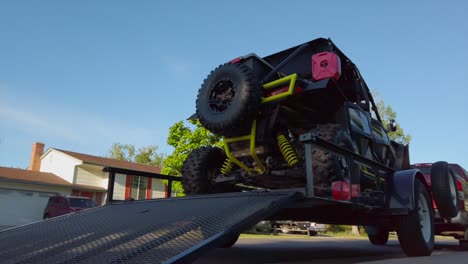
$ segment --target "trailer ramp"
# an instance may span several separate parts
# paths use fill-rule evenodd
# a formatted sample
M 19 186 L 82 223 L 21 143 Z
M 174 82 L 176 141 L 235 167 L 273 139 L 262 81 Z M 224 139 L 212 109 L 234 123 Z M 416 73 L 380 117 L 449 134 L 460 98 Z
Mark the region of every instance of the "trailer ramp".
M 7 230 L 0 232 L 0 263 L 175 263 L 189 263 L 206 251 L 227 242 L 239 233 L 302 197 L 299 192 L 248 192 L 242 193 L 223 194 L 141 201 L 108 205 Z

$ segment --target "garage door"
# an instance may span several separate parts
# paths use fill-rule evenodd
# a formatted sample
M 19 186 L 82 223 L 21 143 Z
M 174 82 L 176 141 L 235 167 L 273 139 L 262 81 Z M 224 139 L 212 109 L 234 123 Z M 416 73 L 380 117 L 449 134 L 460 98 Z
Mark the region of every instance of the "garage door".
M 0 189 L 0 229 L 2 229 L 14 226 L 22 225 L 37 221 L 42 220 L 43 211 L 48 201 L 48 197 L 56 194 L 53 193 L 41 192 Z

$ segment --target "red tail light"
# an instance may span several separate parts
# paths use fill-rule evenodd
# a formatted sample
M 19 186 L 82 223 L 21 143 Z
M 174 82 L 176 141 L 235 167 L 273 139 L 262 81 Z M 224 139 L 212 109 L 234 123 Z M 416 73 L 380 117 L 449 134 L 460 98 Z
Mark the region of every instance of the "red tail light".
M 337 182 L 332 182 L 332 186 L 331 187 L 332 191 L 332 195 L 333 199 L 338 200 L 350 200 L 351 198 L 350 186 L 349 182 L 345 181 L 335 181 Z
M 228 63 L 233 64 L 240 62 L 242 59 L 242 57 L 237 57 L 239 58 L 236 58 L 232 60 Z
M 459 191 L 463 191 L 463 185 L 461 181 L 457 179 L 456 180 L 456 189 Z
M 268 90 L 265 94 L 264 98 L 268 97 L 283 93 L 287 92 L 289 90 L 289 86 L 283 86 L 285 87 L 273 88 L 272 90 Z
M 462 210 L 465 210 L 465 203 L 464 205 L 465 195 L 463 189 L 463 185 L 461 181 L 458 179 L 456 179 L 456 187 L 458 194 L 458 208 Z

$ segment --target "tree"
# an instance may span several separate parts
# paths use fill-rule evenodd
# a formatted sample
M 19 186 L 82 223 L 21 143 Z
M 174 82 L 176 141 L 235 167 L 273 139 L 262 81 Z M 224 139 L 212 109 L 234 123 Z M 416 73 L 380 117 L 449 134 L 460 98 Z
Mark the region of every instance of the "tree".
M 202 146 L 217 146 L 221 147 L 222 143 L 219 136 L 214 135 L 203 127 L 198 120 L 189 120 L 188 122 L 180 121 L 170 127 L 167 140 L 167 144 L 174 148 L 172 154 L 168 155 L 164 161 L 162 172 L 162 174 L 177 176 L 181 176 L 183 164 L 188 155 L 194 150 Z M 183 192 L 180 182 L 173 182 L 173 190 L 179 194 Z
M 376 106 L 380 115 L 385 128 L 388 126 L 391 120 L 395 120 L 397 116 L 397 114 L 390 106 L 386 106 L 383 100 L 378 92 L 374 91 L 372 93 L 373 95 L 377 100 Z M 391 139 L 399 143 L 404 144 L 409 144 L 411 140 L 411 135 L 407 134 L 405 134 L 403 129 L 397 122 L 396 125 L 396 131 L 393 132 L 389 131 L 388 134 Z
M 132 162 L 159 167 L 162 167 L 165 156 L 164 154 L 159 154 L 157 151 L 157 146 L 149 145 L 151 146 L 141 147 L 137 150 L 136 150 L 134 145 L 128 144 L 114 143 L 109 151 L 108 156 L 110 158 Z

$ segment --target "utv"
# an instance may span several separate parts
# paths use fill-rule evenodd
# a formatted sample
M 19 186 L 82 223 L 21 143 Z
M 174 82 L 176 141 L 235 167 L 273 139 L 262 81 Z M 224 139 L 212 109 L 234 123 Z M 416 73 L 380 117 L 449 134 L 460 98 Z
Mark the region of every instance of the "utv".
M 408 146 L 392 141 L 386 131 L 396 129 L 392 121 L 388 127 L 384 127 L 373 98 L 358 69 L 351 60 L 338 49 L 330 39 L 319 38 L 262 58 L 252 53 L 221 65 L 211 72 L 201 85 L 196 102 L 196 113 L 191 118 L 198 119 L 205 128 L 223 138 L 224 149 L 211 146 L 204 146 L 191 152 L 184 163 L 182 173 L 182 182 L 185 193 L 189 195 L 224 192 L 234 192 L 249 189 L 282 189 L 305 188 L 308 200 L 294 208 L 285 209 L 272 220 L 309 221 L 332 224 L 365 225 L 372 243 L 381 245 L 387 242 L 389 230 L 397 230 L 402 248 L 409 256 L 430 255 L 434 241 L 433 212 L 431 204 L 431 195 L 427 190 L 423 175 L 417 170 L 410 167 Z
M 194 194 L 216 192 L 216 188 L 235 190 L 236 184 L 271 189 L 305 187 L 305 164 L 304 145 L 298 137 L 305 132 L 313 132 L 321 138 L 390 167 L 398 169 L 410 164 L 405 158 L 406 148 L 402 145 L 390 140 L 382 123 L 371 94 L 358 69 L 329 39 L 320 38 L 263 58 L 253 54 L 237 58 L 214 69 L 204 81 L 198 93 L 196 104 L 196 114 L 191 118 L 198 118 L 202 125 L 213 133 L 222 136 L 224 141 L 224 150 L 213 147 L 203 147 L 191 153 L 184 164 L 183 173 L 183 186 L 187 194 Z M 333 182 L 349 181 L 346 176 L 348 169 L 354 174 L 362 174 L 361 189 L 375 189 L 374 173 L 369 168 L 348 164 L 345 159 L 326 151 L 316 149 L 313 154 L 316 194 L 324 196 L 331 194 L 330 189 Z

